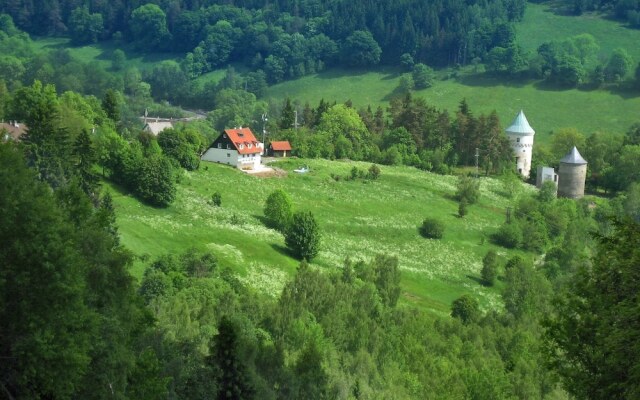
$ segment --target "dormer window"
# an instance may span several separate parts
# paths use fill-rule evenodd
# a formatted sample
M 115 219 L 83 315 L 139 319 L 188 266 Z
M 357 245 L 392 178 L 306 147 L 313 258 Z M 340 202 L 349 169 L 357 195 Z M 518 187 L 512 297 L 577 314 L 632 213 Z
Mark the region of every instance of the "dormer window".
M 244 145 L 242 144 L 241 145 L 240 143 L 239 148 L 241 151 L 244 147 Z
M 248 146 L 249 149 L 251 149 L 253 145 L 251 144 L 253 143 L 249 143 Z

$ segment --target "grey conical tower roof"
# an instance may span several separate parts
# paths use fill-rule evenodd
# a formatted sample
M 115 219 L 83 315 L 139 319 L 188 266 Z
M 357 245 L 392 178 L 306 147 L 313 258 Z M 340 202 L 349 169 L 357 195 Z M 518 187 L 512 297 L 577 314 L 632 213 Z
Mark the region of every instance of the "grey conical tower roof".
M 560 160 L 560 163 L 569 164 L 583 165 L 587 164 L 587 162 L 580 154 L 575 145 L 570 152 L 564 157 Z
M 506 130 L 507 133 L 520 135 L 527 136 L 534 136 L 535 132 L 528 122 L 527 119 L 522 110 L 520 111 L 511 124 Z

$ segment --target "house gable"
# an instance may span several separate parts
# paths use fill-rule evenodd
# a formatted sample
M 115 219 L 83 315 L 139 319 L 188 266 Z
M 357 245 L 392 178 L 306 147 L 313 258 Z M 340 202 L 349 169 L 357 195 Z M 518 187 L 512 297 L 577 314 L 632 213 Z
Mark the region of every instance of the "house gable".
M 237 128 L 233 129 L 228 129 L 221 133 L 211 144 L 208 149 L 202 157 L 203 161 L 209 161 L 233 165 L 241 169 L 256 169 L 260 166 L 262 148 L 249 128 Z

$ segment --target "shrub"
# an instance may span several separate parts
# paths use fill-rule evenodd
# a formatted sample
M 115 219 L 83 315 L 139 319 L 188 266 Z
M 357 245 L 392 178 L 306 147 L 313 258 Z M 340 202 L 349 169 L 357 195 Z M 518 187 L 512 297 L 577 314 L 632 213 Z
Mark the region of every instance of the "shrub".
M 522 242 L 523 238 L 522 230 L 517 223 L 505 223 L 496 233 L 492 235 L 492 238 L 495 243 L 504 247 L 511 248 L 515 248 L 519 246 Z
M 421 235 L 426 238 L 435 239 L 440 239 L 443 237 L 444 229 L 444 224 L 440 221 L 434 218 L 426 218 L 423 223 L 419 230 Z
M 470 205 L 476 203 L 479 198 L 479 181 L 470 177 L 466 176 L 460 176 L 457 185 L 456 199 L 459 201 L 466 201 Z
M 467 213 L 467 205 L 466 201 L 462 200 L 464 201 L 460 201 L 458 209 L 458 213 L 459 217 L 463 218 Z
M 215 192 L 212 196 L 211 203 L 215 206 L 220 207 L 221 205 L 221 195 L 219 192 Z
M 465 325 L 469 323 L 477 320 L 480 315 L 479 305 L 476 299 L 466 294 L 455 300 L 452 304 L 452 311 L 451 313 L 452 317 L 460 319 Z
M 293 214 L 291 225 L 287 230 L 285 236 L 285 242 L 287 246 L 293 253 L 296 257 L 310 261 L 318 255 L 321 235 L 320 234 L 319 227 L 312 213 L 310 212 L 297 212 Z
M 490 250 L 483 259 L 483 267 L 481 271 L 481 277 L 484 282 L 487 286 L 493 286 L 497 278 L 498 272 L 497 255 L 494 250 Z
M 375 164 L 373 164 L 369 167 L 368 172 L 368 178 L 372 180 L 376 180 L 379 177 L 381 172 L 379 167 Z
M 264 209 L 264 214 L 266 219 L 267 225 L 282 232 L 285 232 L 291 222 L 293 211 L 292 203 L 287 193 L 280 189 L 279 189 L 272 192 L 266 199 Z

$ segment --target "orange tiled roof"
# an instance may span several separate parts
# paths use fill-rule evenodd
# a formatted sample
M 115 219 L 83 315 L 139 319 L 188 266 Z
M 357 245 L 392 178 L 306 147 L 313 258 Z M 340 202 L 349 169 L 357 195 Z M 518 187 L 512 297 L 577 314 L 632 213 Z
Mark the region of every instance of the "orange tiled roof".
M 270 143 L 272 150 L 277 151 L 291 151 L 291 146 L 289 142 L 287 141 L 274 141 Z
M 258 146 L 258 142 L 253 134 L 250 129 L 245 127 L 245 128 L 224 129 L 226 134 L 227 134 L 229 138 L 234 144 L 239 154 L 252 154 L 261 153 L 262 149 Z

